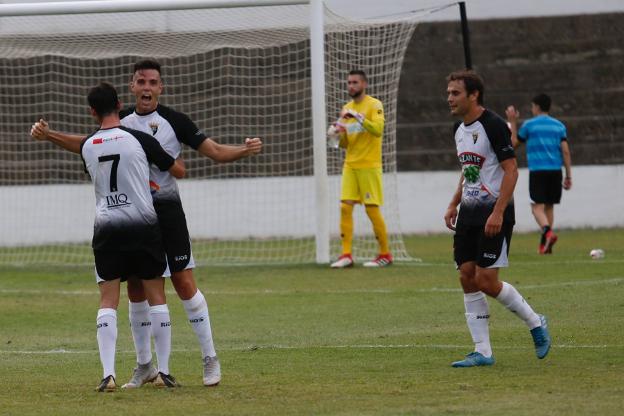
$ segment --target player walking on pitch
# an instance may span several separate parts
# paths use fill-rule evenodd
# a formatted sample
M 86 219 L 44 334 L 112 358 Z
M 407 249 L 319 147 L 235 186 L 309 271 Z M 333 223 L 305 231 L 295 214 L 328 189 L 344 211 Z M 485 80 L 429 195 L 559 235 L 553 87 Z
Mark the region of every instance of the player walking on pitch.
M 348 76 L 348 92 L 352 99 L 342 109 L 339 120 L 329 128 L 329 135 L 339 139 L 339 146 L 346 149 L 346 153 L 342 175 L 340 227 L 342 242 L 342 254 L 330 267 L 335 268 L 351 267 L 354 263 L 352 255 L 353 223 L 353 205 L 362 203 L 373 226 L 373 230 L 379 245 L 379 254 L 374 260 L 363 263 L 365 267 L 384 267 L 392 264 L 393 260 L 389 247 L 386 226 L 380 207 L 383 203 L 382 166 L 382 138 L 385 120 L 383 106 L 380 101 L 366 94 L 368 82 L 365 72 L 360 70 L 351 70 Z
M 220 363 L 216 354 L 206 299 L 197 287 L 193 276 L 194 260 L 192 254 L 189 233 L 176 182 L 172 176 L 153 169 L 149 173 L 156 212 L 161 223 L 163 239 L 167 255 L 168 269 L 165 275 L 170 275 L 172 283 L 183 304 L 185 311 L 200 344 L 203 360 L 203 384 L 207 386 L 217 385 L 221 379 Z M 134 65 L 130 88 L 136 99 L 135 106 L 120 112 L 122 125 L 152 134 L 169 154 L 177 158 L 181 151 L 181 143 L 187 144 L 203 155 L 222 164 L 260 153 L 263 142 L 258 138 L 247 138 L 244 145 L 234 146 L 219 144 L 209 138 L 185 115 L 159 103 L 159 98 L 163 90 L 160 64 L 152 60 L 143 60 Z M 151 359 L 150 329 L 147 323 L 147 308 L 146 295 L 141 284 L 128 284 L 130 322 L 137 356 L 137 366 L 131 380 L 123 386 L 129 388 L 139 387 L 149 380 L 154 371 Z M 38 139 L 50 141 L 69 150 L 82 137 L 49 130 L 47 123 L 42 120 L 33 126 L 33 136 Z
M 554 232 L 554 204 L 560 204 L 562 189 L 568 190 L 572 188 L 571 165 L 571 159 L 566 128 L 563 123 L 549 115 L 551 99 L 547 94 L 539 94 L 532 99 L 531 106 L 531 111 L 534 117 L 524 122 L 518 131 L 518 124 L 520 113 L 512 106 L 508 106 L 506 114 L 512 133 L 512 142 L 515 148 L 525 142 L 529 173 L 529 191 L 531 199 L 531 208 L 535 219 L 542 231 L 540 243 L 538 249 L 538 254 L 551 254 L 553 245 L 557 242 L 558 237 Z M 561 167 L 565 166 L 565 177 L 562 178 Z
M 183 177 L 185 172 L 183 165 L 165 152 L 154 138 L 144 133 L 121 127 L 118 113 L 120 106 L 116 91 L 110 84 L 102 83 L 90 90 L 88 98 L 91 113 L 100 124 L 100 129 L 79 143 L 79 151 L 95 188 L 96 208 L 93 242 L 96 270 L 96 278 L 100 292 L 100 308 L 97 315 L 97 339 L 103 370 L 103 378 L 96 391 L 115 391 L 115 356 L 117 333 L 117 318 L 116 313 L 119 301 L 120 281 L 141 279 L 148 301 L 148 321 L 153 329 L 159 369 L 151 377 L 159 384 L 169 387 L 178 386 L 175 380 L 169 373 L 169 356 L 171 348 L 171 326 L 168 308 L 166 304 L 162 274 L 166 267 L 165 254 L 158 222 L 149 187 L 149 164 L 176 177 Z
M 489 309 L 486 295 L 494 298 L 526 323 L 532 336 L 537 357 L 542 360 L 548 353 L 551 343 L 545 315 L 538 315 L 511 284 L 499 280 L 499 268 L 508 266 L 508 254 L 515 220 L 513 194 L 518 175 L 515 155 L 511 140 L 511 133 L 502 117 L 483 107 L 484 84 L 480 77 L 471 70 L 452 72 L 447 78 L 447 99 L 452 115 L 461 117 L 462 122 L 456 122 L 454 135 L 459 161 L 462 167 L 459 184 L 444 215 L 446 226 L 454 232 L 454 259 L 460 274 L 460 281 L 463 289 L 467 324 L 475 345 L 475 351 L 470 353 L 462 360 L 451 363 L 453 367 L 468 367 L 493 365 L 495 361 L 489 339 Z

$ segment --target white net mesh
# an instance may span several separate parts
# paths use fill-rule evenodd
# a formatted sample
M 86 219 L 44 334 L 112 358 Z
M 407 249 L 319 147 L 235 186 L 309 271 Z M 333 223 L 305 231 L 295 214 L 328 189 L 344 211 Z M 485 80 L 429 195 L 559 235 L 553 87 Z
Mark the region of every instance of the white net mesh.
M 33 122 L 44 116 L 55 130 L 86 135 L 97 128 L 88 114 L 85 96 L 90 87 L 103 80 L 116 85 L 124 103 L 134 102 L 128 88 L 133 62 L 148 57 L 161 61 L 165 86 L 161 102 L 189 115 L 201 129 L 221 143 L 238 144 L 248 136 L 261 136 L 265 144 L 263 154 L 221 166 L 187 148 L 183 151 L 188 177 L 179 183 L 193 244 L 193 252 L 198 263 L 295 263 L 315 261 L 315 203 L 312 153 L 309 20 L 308 6 L 275 6 L 233 9 L 144 12 L 0 18 L 0 198 L 2 205 L 0 224 L 0 264 L 88 264 L 93 261 L 89 245 L 92 229 L 94 196 L 79 157 L 48 144 L 34 141 L 28 134 Z M 395 136 L 397 90 L 403 55 L 416 23 L 415 18 L 384 22 L 352 22 L 326 11 L 326 95 L 328 120 L 333 120 L 346 100 L 346 74 L 355 67 L 366 70 L 370 79 L 369 93 L 383 101 L 387 118 L 383 143 L 385 205 L 383 209 L 390 236 L 391 250 L 397 259 L 409 259 L 401 238 L 396 179 Z M 330 214 L 331 256 L 339 254 L 339 187 L 343 153 L 328 148 L 328 166 L 332 207 Z M 374 257 L 378 247 L 363 209 L 356 209 L 354 252 L 359 258 Z

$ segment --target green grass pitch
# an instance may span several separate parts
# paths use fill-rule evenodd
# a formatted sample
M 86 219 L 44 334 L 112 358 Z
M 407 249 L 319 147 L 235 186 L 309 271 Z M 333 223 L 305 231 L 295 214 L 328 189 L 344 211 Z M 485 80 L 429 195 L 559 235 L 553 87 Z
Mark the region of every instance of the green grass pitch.
M 167 283 L 173 326 L 173 350 L 170 368 L 184 387 L 172 390 L 158 390 L 149 385 L 137 390 L 103 394 L 92 391 L 102 376 L 94 330 L 98 296 L 91 268 L 1 268 L 0 281 L 0 415 L 245 415 L 307 414 L 384 415 L 621 415 L 624 401 L 624 229 L 563 231 L 551 257 L 536 255 L 538 234 L 515 234 L 511 246 L 511 267 L 502 271 L 502 279 L 514 284 L 536 310 L 549 316 L 553 346 L 548 358 L 536 360 L 529 332 L 522 322 L 495 301 L 490 299 L 492 344 L 497 362 L 492 368 L 454 369 L 449 364 L 471 351 L 471 340 L 465 324 L 462 296 L 451 256 L 451 234 L 408 237 L 408 250 L 423 263 L 398 264 L 386 269 L 370 270 L 360 267 L 341 271 L 319 266 L 200 267 L 195 276 L 209 303 L 216 345 L 222 365 L 223 381 L 216 389 L 201 386 L 201 354 L 181 304 Z M 118 313 L 119 328 L 117 370 L 119 384 L 127 381 L 135 361 L 127 318 L 127 297 L 123 296 Z M 601 260 L 589 259 L 591 248 L 603 248 L 607 256 Z

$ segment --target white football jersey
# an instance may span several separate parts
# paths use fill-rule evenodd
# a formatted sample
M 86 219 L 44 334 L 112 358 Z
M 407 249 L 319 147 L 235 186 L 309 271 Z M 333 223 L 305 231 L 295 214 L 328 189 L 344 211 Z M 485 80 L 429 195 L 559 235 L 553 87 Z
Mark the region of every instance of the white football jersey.
M 464 177 L 458 224 L 483 225 L 491 213 L 499 195 L 504 172 L 499 163 L 505 160 L 516 156 L 511 141 L 511 133 L 506 123 L 500 116 L 486 109 L 478 119 L 468 125 L 459 122 L 455 127 L 455 139 L 459 161 L 462 167 Z M 514 213 L 513 200 L 511 200 L 504 213 L 504 221 L 514 223 Z
M 148 134 L 156 138 L 166 152 L 174 158 L 178 158 L 181 152 L 181 143 L 185 143 L 196 150 L 207 137 L 187 116 L 168 107 L 159 104 L 155 111 L 145 114 L 138 114 L 133 106 L 120 112 L 120 116 L 122 125 Z M 154 200 L 180 200 L 176 179 L 167 172 L 163 172 L 153 165 L 150 171 L 150 184 Z
M 154 164 L 159 171 L 167 171 L 176 161 L 166 153 L 155 139 L 144 133 L 121 127 L 101 129 L 81 142 L 81 154 L 86 171 L 90 176 L 95 188 L 96 204 L 93 244 L 93 249 L 110 249 L 119 250 L 141 248 L 141 241 L 152 239 L 155 233 L 160 233 L 151 195 L 149 181 L 150 164 Z

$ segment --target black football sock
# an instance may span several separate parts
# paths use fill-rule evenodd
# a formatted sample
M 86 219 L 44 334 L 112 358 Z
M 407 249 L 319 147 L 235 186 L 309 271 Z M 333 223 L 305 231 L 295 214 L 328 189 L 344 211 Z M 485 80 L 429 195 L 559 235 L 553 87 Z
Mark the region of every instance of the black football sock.
M 546 235 L 551 229 L 549 225 L 543 227 L 543 232 L 541 237 L 541 241 L 540 244 L 545 244 L 546 240 Z

